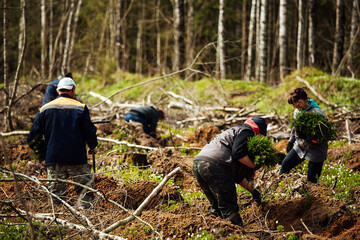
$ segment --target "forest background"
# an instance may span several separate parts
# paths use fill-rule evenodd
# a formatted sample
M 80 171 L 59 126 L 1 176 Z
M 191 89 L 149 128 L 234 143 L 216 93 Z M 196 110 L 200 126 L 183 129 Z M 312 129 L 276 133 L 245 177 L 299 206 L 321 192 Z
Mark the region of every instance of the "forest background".
M 286 75 L 307 66 L 313 66 L 336 77 L 340 75 L 355 77 L 359 72 L 358 36 L 359 28 L 359 9 L 357 0 L 309 0 L 280 1 L 256 0 L 249 1 L 227 0 L 194 1 L 190 0 L 156 0 L 152 1 L 138 0 L 22 0 L 16 1 L 2 0 L 3 11 L 1 39 L 2 43 L 1 74 L 7 115 L 11 119 L 11 108 L 16 100 L 16 91 L 19 83 L 28 83 L 35 79 L 41 83 L 46 83 L 56 77 L 70 71 L 84 76 L 95 75 L 105 78 L 116 72 L 128 72 L 146 76 L 175 74 L 186 80 L 196 80 L 206 77 L 235 80 L 255 80 L 274 86 L 280 84 Z

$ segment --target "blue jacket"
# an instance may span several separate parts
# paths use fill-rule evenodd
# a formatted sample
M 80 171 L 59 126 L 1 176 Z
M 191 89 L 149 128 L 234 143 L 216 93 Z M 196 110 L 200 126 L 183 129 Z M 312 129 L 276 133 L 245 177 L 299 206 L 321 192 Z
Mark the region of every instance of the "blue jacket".
M 59 77 L 58 79 L 52 80 L 47 87 L 45 92 L 43 101 L 42 102 L 42 106 L 51 101 L 55 99 L 58 95 L 57 90 L 57 86 L 60 80 Z
M 65 94 L 60 95 L 54 100 L 42 106 L 34 121 L 34 122 L 27 139 L 28 143 L 31 147 L 33 142 L 39 140 L 43 135 L 45 138 L 45 165 L 57 164 L 66 165 L 74 165 L 87 163 L 86 143 L 91 150 L 97 146 L 96 128 L 91 121 L 87 106 Z

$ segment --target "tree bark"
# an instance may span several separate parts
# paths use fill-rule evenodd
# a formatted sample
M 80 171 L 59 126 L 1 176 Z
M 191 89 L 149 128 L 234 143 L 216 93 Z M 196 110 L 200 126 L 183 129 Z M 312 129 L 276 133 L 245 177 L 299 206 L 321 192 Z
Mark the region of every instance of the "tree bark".
M 302 42 L 303 36 L 302 28 L 303 24 L 303 0 L 299 0 L 298 7 L 298 13 L 299 17 L 298 20 L 298 24 L 297 43 L 297 49 L 296 53 L 297 67 L 298 71 L 302 66 L 302 57 L 301 57 L 303 41 Z
M 53 0 L 49 0 L 49 28 L 48 26 L 49 32 L 49 41 L 48 46 L 49 44 L 48 51 L 48 63 L 49 61 L 48 70 L 48 78 L 51 79 L 52 77 L 52 67 L 51 60 L 53 57 L 53 20 Z
M 63 54 L 62 58 L 61 73 L 63 75 L 65 75 L 66 70 L 67 72 L 68 67 L 67 63 L 68 61 L 70 45 L 71 35 L 71 25 L 74 12 L 75 5 L 74 1 L 76 0 L 71 0 L 69 13 L 66 30 L 66 37 Z
M 358 29 L 359 25 L 359 9 L 358 0 L 353 0 L 352 16 L 351 23 L 350 42 L 350 44 L 351 48 L 349 53 L 349 57 L 348 62 L 349 60 L 349 66 L 352 72 L 353 70 L 354 72 L 355 65 L 354 67 L 354 62 L 357 51 L 356 38 L 356 33 Z
M 45 0 L 41 0 L 41 78 L 44 79 L 45 77 L 45 72 L 46 50 L 47 49 L 46 42 L 46 15 Z
M 115 45 L 115 55 L 117 70 L 120 71 L 121 69 L 121 46 L 122 48 L 121 41 L 121 18 L 121 12 L 122 4 L 121 6 L 122 1 L 120 0 L 116 0 L 116 14 L 115 21 L 116 26 Z
M 184 0 L 174 0 L 174 52 L 173 67 L 173 71 L 178 71 L 183 68 L 185 60 L 185 52 L 184 37 L 185 33 L 184 12 Z
M 224 10 L 225 0 L 219 0 L 219 11 L 218 28 L 218 32 L 217 51 L 217 59 L 216 61 L 218 66 L 217 71 L 218 69 L 218 78 L 221 79 L 225 79 L 226 75 L 225 66 L 224 45 L 224 39 L 223 35 L 224 29 Z
M 266 43 L 267 43 L 266 39 L 267 41 L 268 15 L 268 0 L 262 0 L 261 10 L 260 25 L 260 36 L 259 47 L 259 79 L 262 83 L 267 81 L 267 65 L 266 67 L 267 61 L 267 47 Z
M 8 106 L 9 101 L 10 97 L 10 85 L 8 75 L 8 68 L 7 53 L 8 43 L 7 45 L 8 23 L 8 19 L 7 0 L 4 0 L 3 5 L 3 64 L 4 70 L 3 74 L 4 80 L 4 91 L 5 95 L 4 98 L 5 102 L 5 106 Z M 7 116 L 8 115 L 4 114 L 4 126 L 8 125 L 7 124 Z
M 75 12 L 73 25 L 72 29 L 71 38 L 69 49 L 69 52 L 67 60 L 67 67 L 71 66 L 72 59 L 72 55 L 75 41 L 76 31 L 78 22 L 79 14 L 82 2 L 82 0 L 78 0 L 77 6 Z M 67 69 L 68 73 L 70 70 L 71 69 Z
M 255 79 L 258 80 L 260 79 L 260 63 L 259 50 L 260 42 L 261 36 L 260 38 L 261 24 L 260 20 L 261 10 L 261 1 L 263 0 L 257 0 L 256 15 L 256 34 L 255 42 L 256 40 L 255 51 Z
M 188 5 L 187 24 L 187 39 L 186 43 L 187 48 L 186 49 L 187 57 L 188 63 L 187 61 L 187 66 L 190 66 L 194 58 L 194 0 L 188 0 Z
M 280 78 L 282 82 L 284 78 L 287 74 L 288 69 L 287 48 L 287 1 L 285 0 L 280 0 L 279 13 L 279 62 Z
M 135 70 L 136 74 L 142 74 L 142 54 L 143 56 L 142 50 L 143 52 L 142 46 L 143 28 L 143 23 L 144 11 L 143 0 L 141 0 L 140 3 L 138 11 L 138 17 L 137 26 L 138 26 L 136 42 L 136 65 Z
M 247 31 L 246 27 L 247 23 L 247 2 L 248 1 L 244 0 L 242 6 L 242 18 L 241 37 L 241 44 L 242 42 L 241 49 L 241 54 L 243 55 L 241 58 L 241 68 L 240 66 L 241 72 L 241 77 L 244 78 L 246 69 L 246 59 L 245 54 L 247 49 L 246 46 L 247 42 L 246 41 Z
M 248 34 L 248 38 L 247 55 L 247 65 L 246 69 L 245 80 L 251 80 L 251 76 L 253 76 L 252 72 L 253 66 L 253 55 L 254 33 L 256 21 L 256 0 L 252 0 L 251 6 L 250 17 Z
M 335 37 L 332 67 L 332 73 L 334 76 L 336 72 L 341 60 L 343 56 L 344 44 L 344 36 L 345 12 L 345 7 L 344 0 L 337 0 L 336 3 L 336 20 Z
M 315 63 L 315 51 L 316 47 L 315 45 L 316 21 L 316 0 L 309 0 L 309 19 L 308 38 L 308 54 L 309 58 L 308 61 L 310 66 L 313 66 Z
M 161 67 L 161 38 L 160 19 L 160 0 L 156 0 L 155 20 L 156 26 L 156 70 L 157 74 L 161 74 L 162 70 Z

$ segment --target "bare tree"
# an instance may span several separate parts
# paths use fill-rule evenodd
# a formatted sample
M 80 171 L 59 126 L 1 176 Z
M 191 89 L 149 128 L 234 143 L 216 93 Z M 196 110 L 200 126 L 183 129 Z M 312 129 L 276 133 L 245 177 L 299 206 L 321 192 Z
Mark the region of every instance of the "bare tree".
M 69 14 L 66 29 L 66 36 L 64 49 L 62 59 L 61 71 L 62 75 L 65 75 L 65 69 L 69 68 L 68 67 L 67 63 L 68 61 L 70 47 L 71 33 L 71 25 L 74 12 L 75 5 L 74 1 L 76 0 L 71 0 Z
M 78 0 L 77 6 L 75 12 L 73 25 L 72 30 L 70 43 L 68 56 L 67 61 L 67 68 L 69 71 L 69 67 L 71 64 L 72 56 L 74 45 L 76 33 L 77 26 L 78 22 L 79 14 L 82 2 L 82 0 Z
M 41 0 L 41 78 L 45 79 L 45 69 L 46 51 L 47 47 L 46 44 L 46 15 L 45 0 Z
M 280 0 L 279 13 L 279 64 L 280 76 L 281 82 L 285 76 L 286 76 L 288 67 L 287 50 L 287 1 L 285 0 Z
M 194 0 L 188 0 L 188 5 L 187 24 L 187 38 L 186 45 L 187 61 L 188 59 L 187 66 L 188 66 L 192 63 L 194 56 L 194 12 Z
M 185 61 L 185 52 L 184 37 L 185 33 L 184 4 L 184 0 L 174 0 L 174 4 L 173 8 L 174 14 L 174 49 L 173 70 L 177 71 L 183 68 Z
M 48 69 L 48 76 L 50 80 L 52 77 L 52 71 L 51 60 L 53 56 L 52 53 L 53 55 L 53 0 L 49 0 L 49 25 L 48 29 L 49 35 L 49 41 L 48 46 L 49 44 L 48 53 L 49 64 Z
M 142 45 L 143 29 L 144 9 L 143 0 L 141 0 L 140 3 L 138 11 L 138 19 L 137 23 L 138 27 L 136 42 L 136 68 L 135 70 L 136 74 L 142 74 L 142 51 Z
M 253 63 L 253 52 L 254 36 L 256 20 L 256 0 L 252 0 L 251 6 L 251 10 L 250 15 L 248 39 L 247 52 L 247 65 L 245 77 L 246 80 L 250 80 L 252 75 Z
M 160 20 L 160 0 L 156 0 L 155 20 L 156 26 L 156 59 L 157 73 L 160 74 L 161 74 L 162 71 L 161 66 L 161 39 Z
M 344 36 L 345 12 L 345 7 L 344 0 L 337 0 L 336 3 L 336 19 L 335 38 L 333 54 L 332 69 L 333 76 L 335 74 L 338 67 L 343 56 L 344 44 Z
M 7 44 L 8 24 L 7 5 L 7 0 L 4 0 L 3 5 L 3 63 L 4 71 L 3 69 L 4 84 L 5 100 L 5 105 L 8 106 L 9 102 L 10 94 L 10 90 L 8 74 L 8 70 L 7 51 Z M 7 118 L 5 113 L 4 118 L 4 126 L 8 125 L 7 124 Z
M 241 76 L 244 77 L 245 75 L 246 63 L 245 52 L 247 51 L 246 47 L 247 41 L 246 43 L 247 37 L 246 39 L 247 34 L 246 30 L 247 20 L 247 2 L 248 1 L 244 0 L 242 6 L 242 20 L 241 39 L 241 53 L 243 56 L 241 59 Z
M 359 26 L 359 9 L 358 0 L 353 0 L 352 16 L 351 23 L 350 42 L 350 46 L 351 48 L 349 53 L 349 57 L 348 62 L 349 60 L 349 66 L 352 72 L 353 70 L 354 72 L 354 59 L 356 55 L 357 51 L 357 47 L 355 43 L 356 41 L 356 34 L 358 30 Z
M 260 19 L 260 33 L 259 37 L 260 37 L 259 45 L 258 50 L 259 48 L 259 80 L 262 82 L 266 82 L 267 78 L 267 65 L 266 67 L 267 59 L 267 41 L 268 15 L 268 0 L 262 0 L 261 10 Z
M 303 24 L 303 0 L 299 0 L 298 5 L 298 16 L 299 14 L 298 23 L 297 42 L 296 61 L 297 59 L 297 69 L 300 69 L 302 66 L 302 57 L 301 57 L 303 41 L 303 34 L 302 30 Z
M 316 15 L 315 17 L 316 11 L 316 0 L 309 0 L 309 18 L 308 37 L 308 49 L 309 59 L 308 61 L 310 66 L 315 64 L 315 48 L 316 50 L 315 43 L 316 23 Z
M 217 73 L 219 79 L 225 79 L 226 75 L 225 69 L 225 65 L 224 46 L 224 40 L 223 36 L 224 28 L 224 10 L 225 0 L 219 0 L 219 11 L 218 28 L 218 32 L 217 51 L 217 59 L 216 61 L 217 65 L 218 75 Z
M 27 40 L 26 25 L 26 0 L 21 0 L 21 8 L 22 12 L 21 19 L 23 27 L 21 28 L 23 31 L 21 35 L 21 39 L 22 45 L 21 49 L 19 52 L 18 63 L 15 74 L 14 81 L 14 87 L 10 99 L 9 97 L 9 102 L 6 108 L 6 121 L 5 130 L 14 130 L 14 128 L 12 122 L 11 114 L 13 105 L 14 105 L 17 91 L 17 89 L 19 82 L 20 69 L 21 69 L 23 63 L 26 47 Z M 9 94 L 10 96 L 10 91 Z
M 115 28 L 116 28 L 115 33 L 116 31 L 115 38 L 115 54 L 117 69 L 118 71 L 121 70 L 121 15 L 122 1 L 120 0 L 116 0 L 116 5 Z

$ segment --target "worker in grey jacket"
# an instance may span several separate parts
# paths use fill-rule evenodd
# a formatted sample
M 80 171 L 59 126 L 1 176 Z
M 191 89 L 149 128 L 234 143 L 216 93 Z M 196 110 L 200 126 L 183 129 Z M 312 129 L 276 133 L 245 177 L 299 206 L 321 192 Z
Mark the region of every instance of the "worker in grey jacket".
M 282 165 L 280 170 L 280 174 L 289 173 L 291 169 L 295 167 L 301 163 L 305 160 L 309 161 L 308 171 L 307 178 L 310 182 L 316 183 L 320 176 L 322 171 L 323 164 L 327 157 L 328 145 L 327 143 L 319 143 L 312 141 L 309 139 L 303 139 L 298 136 L 294 128 L 293 128 L 291 132 L 289 142 L 287 146 L 287 155 L 282 162 Z M 304 89 L 305 88 L 296 88 L 290 95 L 288 99 L 288 103 L 292 105 L 295 109 L 294 114 L 294 119 L 296 116 L 300 111 L 315 112 L 321 115 L 326 119 L 325 115 L 320 108 L 312 99 L 308 99 L 308 97 Z
M 210 213 L 216 216 L 227 220 L 236 225 L 243 227 L 243 222 L 240 216 L 235 183 L 239 184 L 252 194 L 252 196 L 257 202 L 261 201 L 260 192 L 247 182 L 252 179 L 254 175 L 254 171 L 258 169 L 248 154 L 248 150 L 247 145 L 248 139 L 256 135 L 266 135 L 267 130 L 267 126 L 263 118 L 257 117 L 248 120 L 242 125 L 235 126 L 228 129 L 215 137 L 211 142 L 204 146 L 193 162 L 193 172 L 196 179 L 211 205 Z

